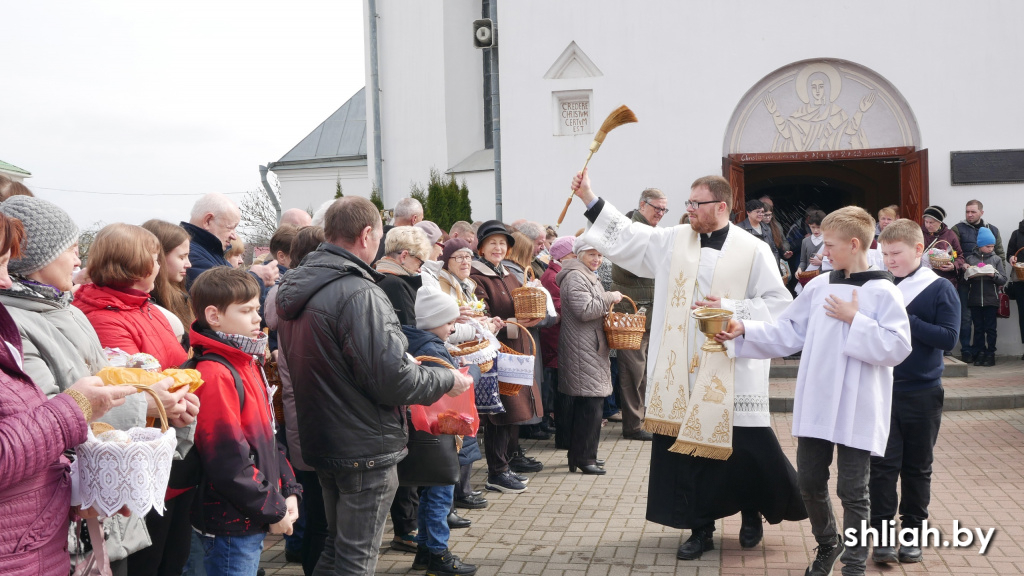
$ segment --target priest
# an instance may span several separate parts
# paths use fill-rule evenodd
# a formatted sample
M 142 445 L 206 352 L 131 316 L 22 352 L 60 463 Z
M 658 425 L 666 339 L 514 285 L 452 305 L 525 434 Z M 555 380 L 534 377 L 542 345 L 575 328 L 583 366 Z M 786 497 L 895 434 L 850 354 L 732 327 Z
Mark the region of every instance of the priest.
M 638 225 L 593 193 L 586 170 L 575 177 L 571 186 L 587 208 L 588 227 L 582 238 L 617 265 L 641 277 L 655 279 L 644 428 L 653 434 L 647 520 L 692 532 L 678 550 L 677 558 L 693 561 L 712 548 L 716 520 L 741 512 L 740 544 L 747 548 L 758 545 L 762 536 L 762 515 L 770 524 L 807 518 L 797 484 L 796 472 L 783 452 L 770 424 L 768 389 L 769 360 L 736 359 L 728 342 L 726 352 L 703 352 L 704 336 L 697 328 L 691 310 L 701 307 L 729 309 L 737 319 L 754 319 L 772 322 L 792 301 L 767 245 L 728 222 L 734 196 L 729 182 L 718 176 L 701 177 L 692 184 L 686 207 L 690 223 L 665 229 Z

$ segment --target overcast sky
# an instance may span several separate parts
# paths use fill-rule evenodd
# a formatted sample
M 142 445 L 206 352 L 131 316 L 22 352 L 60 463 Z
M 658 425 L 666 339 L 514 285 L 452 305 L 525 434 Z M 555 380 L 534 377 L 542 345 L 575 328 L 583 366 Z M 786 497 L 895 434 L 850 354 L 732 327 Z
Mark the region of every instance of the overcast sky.
M 97 221 L 139 223 L 154 216 L 175 222 L 184 219 L 197 195 L 213 191 L 236 194 L 260 187 L 258 165 L 279 159 L 364 85 L 362 4 L 360 0 L 309 0 L 119 1 L 88 1 L 5 2 L 0 40 L 0 159 L 33 173 L 25 182 L 37 195 L 63 206 L 83 228 Z

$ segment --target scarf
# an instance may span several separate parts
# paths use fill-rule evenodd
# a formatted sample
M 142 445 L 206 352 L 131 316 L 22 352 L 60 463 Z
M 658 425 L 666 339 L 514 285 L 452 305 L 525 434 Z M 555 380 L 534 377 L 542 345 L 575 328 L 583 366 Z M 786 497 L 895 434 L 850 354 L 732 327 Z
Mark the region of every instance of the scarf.
M 41 283 L 18 276 L 12 276 L 12 284 L 11 288 L 4 291 L 14 296 L 37 299 L 47 301 L 58 305 L 63 308 L 70 306 L 73 299 L 73 292 L 69 291 L 64 292 L 53 286 Z
M 257 358 L 260 363 L 264 361 L 268 340 L 268 336 L 264 333 L 257 337 L 250 337 L 238 334 L 227 334 L 216 330 L 217 336 L 225 342 L 238 349 Z
M 409 276 L 413 275 L 396 261 L 388 257 L 384 257 L 378 261 L 375 268 L 377 272 L 384 274 L 390 274 L 398 276 Z
M 700 457 L 722 460 L 728 459 L 732 454 L 735 360 L 724 353 L 703 351 L 698 347 L 705 342 L 705 336 L 697 330 L 693 359 L 687 361 L 692 302 L 696 300 L 701 251 L 701 236 L 685 226 L 676 236 L 669 278 L 670 282 L 662 343 L 655 361 L 644 428 L 649 432 L 678 437 L 669 451 Z M 709 294 L 725 299 L 744 296 L 760 240 L 749 234 L 737 233 L 728 235 L 729 251 L 718 257 Z M 688 372 L 697 372 L 694 387 L 690 389 Z

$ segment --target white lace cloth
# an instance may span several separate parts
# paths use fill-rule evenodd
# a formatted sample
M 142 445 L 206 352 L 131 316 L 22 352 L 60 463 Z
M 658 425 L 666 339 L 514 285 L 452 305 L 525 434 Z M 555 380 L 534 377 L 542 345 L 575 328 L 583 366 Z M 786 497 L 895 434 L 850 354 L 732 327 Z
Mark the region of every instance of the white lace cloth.
M 461 366 L 467 366 L 473 364 L 482 364 L 495 359 L 500 348 L 500 343 L 495 336 L 480 323 L 474 319 L 470 319 L 467 324 L 473 327 L 476 334 L 476 340 L 486 339 L 488 342 L 488 346 L 481 350 L 469 354 L 456 357 Z M 459 348 L 445 341 L 445 346 L 449 351 L 458 349 Z
M 125 432 L 131 442 L 99 441 L 90 428 L 87 441 L 76 448 L 77 494 L 80 498 L 82 508 L 93 508 L 105 516 L 112 516 L 125 505 L 135 514 L 143 516 L 153 509 L 162 515 L 164 511 L 164 500 L 177 441 L 174 428 L 162 433 L 158 428 L 133 428 Z

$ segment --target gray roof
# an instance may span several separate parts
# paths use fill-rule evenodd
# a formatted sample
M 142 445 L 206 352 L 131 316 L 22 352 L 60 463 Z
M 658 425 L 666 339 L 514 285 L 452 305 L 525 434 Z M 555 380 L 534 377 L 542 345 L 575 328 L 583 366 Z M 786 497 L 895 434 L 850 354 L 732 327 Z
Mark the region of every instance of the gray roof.
M 365 87 L 359 91 L 277 162 L 272 162 L 268 167 L 273 170 L 354 165 L 365 164 L 366 156 L 366 114 Z

